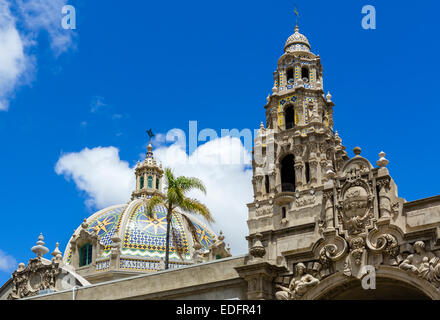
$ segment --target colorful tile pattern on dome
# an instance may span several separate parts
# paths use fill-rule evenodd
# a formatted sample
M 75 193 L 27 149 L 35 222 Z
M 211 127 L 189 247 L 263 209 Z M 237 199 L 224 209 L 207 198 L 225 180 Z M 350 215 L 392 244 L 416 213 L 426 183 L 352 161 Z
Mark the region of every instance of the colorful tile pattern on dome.
M 205 249 L 209 250 L 209 249 L 215 241 L 215 235 L 213 234 L 205 228 L 202 227 L 193 220 L 191 220 L 193 223 L 195 227 L 197 232 L 197 236 L 200 242 L 205 248 Z
M 157 206 L 153 213 L 153 217 L 148 217 L 143 204 L 138 204 L 133 210 L 128 218 L 127 224 L 124 236 L 122 250 L 124 254 L 146 257 L 164 257 L 166 248 L 166 209 L 162 206 Z M 188 241 L 185 232 L 181 217 L 177 214 L 173 214 L 172 219 L 172 223 L 175 231 L 177 245 L 180 249 L 183 259 L 191 259 Z M 176 259 L 176 248 L 174 242 L 173 237 L 170 237 L 170 259 Z
M 121 214 L 127 205 L 123 205 L 105 212 L 89 223 L 88 230 L 90 232 L 96 232 L 102 244 L 107 247 L 112 243 L 111 239 L 116 229 L 119 229 L 119 225 L 122 219 L 121 220 L 122 215 Z
M 96 231 L 101 243 L 105 246 L 105 251 L 104 249 L 103 256 L 108 255 L 108 251 L 110 250 L 110 246 L 112 242 L 111 239 L 114 233 L 118 231 L 120 224 L 122 220 L 122 214 L 126 207 L 126 205 L 122 205 L 107 211 L 105 211 L 91 221 L 88 226 L 88 232 Z M 66 264 L 70 264 L 72 256 L 72 251 L 70 248 L 68 255 L 66 259 Z
M 310 50 L 306 45 L 300 44 L 293 44 L 286 47 L 286 51 L 288 52 L 299 51 L 305 51 L 310 52 Z

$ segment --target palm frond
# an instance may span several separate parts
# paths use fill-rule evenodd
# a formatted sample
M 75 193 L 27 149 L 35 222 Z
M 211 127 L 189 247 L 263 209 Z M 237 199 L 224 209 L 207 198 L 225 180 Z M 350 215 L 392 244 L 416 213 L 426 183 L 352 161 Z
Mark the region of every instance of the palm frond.
M 211 214 L 209 209 L 204 204 L 199 201 L 195 199 L 189 198 L 184 198 L 182 202 L 180 204 L 179 202 L 179 207 L 183 210 L 190 213 L 194 213 L 199 215 L 203 217 L 209 222 L 214 222 L 214 219 Z
M 182 213 L 181 215 L 187 223 L 188 227 L 190 231 L 194 241 L 199 242 L 200 242 L 200 240 L 197 234 L 197 230 L 194 224 L 189 217 Z
M 165 183 L 167 187 L 168 188 L 174 185 L 175 179 L 174 175 L 171 169 L 170 168 L 166 168 L 164 169 L 165 175 L 164 173 L 165 179 Z
M 158 196 L 154 196 L 148 200 L 145 204 L 145 208 L 146 214 L 150 217 L 154 216 L 153 215 L 153 211 L 156 206 L 162 204 L 164 204 L 164 199 Z
M 176 184 L 182 192 L 183 193 L 185 193 L 195 189 L 199 190 L 206 194 L 206 188 L 202 181 L 200 179 L 193 177 L 187 177 L 181 176 L 176 179 Z

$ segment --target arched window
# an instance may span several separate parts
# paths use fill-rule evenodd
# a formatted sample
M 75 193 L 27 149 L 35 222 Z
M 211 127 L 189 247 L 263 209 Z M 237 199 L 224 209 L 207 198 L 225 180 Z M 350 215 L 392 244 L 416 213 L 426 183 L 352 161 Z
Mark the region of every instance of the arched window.
M 79 254 L 80 254 L 79 259 L 79 267 L 85 266 L 91 264 L 92 260 L 92 245 L 89 243 L 87 243 L 80 247 Z
M 282 182 L 281 188 L 283 192 L 294 192 L 295 190 L 295 178 L 294 161 L 294 157 L 292 154 L 288 154 L 282 159 L 281 164 L 281 184 Z
M 309 69 L 306 67 L 302 67 L 301 72 L 301 78 L 304 82 L 308 82 L 309 80 Z
M 153 187 L 153 178 L 152 176 L 148 176 L 147 181 L 147 187 L 150 189 L 154 188 Z
M 287 83 L 290 84 L 294 82 L 294 72 L 293 68 L 289 68 L 286 73 Z
M 305 165 L 305 169 L 306 183 L 310 183 L 310 167 L 309 162 L 306 162 Z
M 282 219 L 285 219 L 286 217 L 286 207 L 282 207 Z
M 142 189 L 144 188 L 144 178 L 142 175 L 140 178 L 140 183 L 139 188 Z
M 289 129 L 293 128 L 295 125 L 295 114 L 294 107 L 292 106 L 290 106 L 285 109 L 285 122 L 286 130 Z
M 159 190 L 159 181 L 160 183 L 159 177 L 156 176 L 156 189 Z

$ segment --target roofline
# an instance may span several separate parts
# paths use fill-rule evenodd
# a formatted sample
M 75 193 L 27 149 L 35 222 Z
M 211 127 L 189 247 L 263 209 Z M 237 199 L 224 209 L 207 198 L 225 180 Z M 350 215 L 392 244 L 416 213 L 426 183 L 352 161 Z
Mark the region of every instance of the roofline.
M 405 208 L 409 208 L 415 206 L 422 205 L 420 204 L 425 204 L 438 201 L 440 202 L 440 195 L 435 195 L 437 196 L 433 196 L 425 198 L 415 200 L 406 202 L 403 204 Z
M 75 290 L 77 291 L 88 288 L 97 287 L 104 285 L 121 282 L 123 281 L 135 279 L 145 277 L 153 276 L 159 274 L 172 272 L 176 272 L 183 269 L 197 267 L 201 265 L 207 265 L 231 260 L 244 258 L 248 254 L 244 254 L 236 256 L 225 258 L 207 262 L 194 264 L 189 266 L 182 267 L 175 269 L 171 269 L 159 271 L 152 273 L 147 273 L 119 279 L 112 280 L 104 282 L 93 284 L 76 288 Z M 71 289 L 64 290 L 35 296 L 19 299 L 22 300 L 30 300 L 38 298 L 45 296 L 49 296 L 61 293 L 71 292 L 73 290 Z

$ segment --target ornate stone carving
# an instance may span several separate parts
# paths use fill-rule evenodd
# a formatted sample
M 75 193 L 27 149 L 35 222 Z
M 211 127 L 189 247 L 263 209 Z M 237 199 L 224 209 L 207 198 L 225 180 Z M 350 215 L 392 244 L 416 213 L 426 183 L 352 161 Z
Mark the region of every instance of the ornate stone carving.
M 266 250 L 262 244 L 261 239 L 262 239 L 262 235 L 259 233 L 258 232 L 255 236 L 256 241 L 255 241 L 254 245 L 250 248 L 249 252 L 254 259 L 255 260 L 261 260 L 266 253 Z
M 386 218 L 390 217 L 391 211 L 391 203 L 390 198 L 388 194 L 390 189 L 390 180 L 388 179 L 382 179 L 377 181 L 377 185 L 379 189 L 378 198 L 379 196 L 379 205 L 380 217 L 382 218 Z
M 299 207 L 307 206 L 308 205 L 312 205 L 316 203 L 316 198 L 314 193 L 311 193 L 311 194 L 299 196 L 300 197 L 295 197 L 296 206 Z
M 382 253 L 389 258 L 389 265 L 398 265 L 401 260 L 400 254 L 400 250 L 397 238 L 393 235 L 387 233 L 379 235 L 373 244 L 370 239 L 372 234 L 371 232 L 367 237 L 366 242 L 368 247 L 372 252 L 377 253 Z
M 277 300 L 297 300 L 301 298 L 310 288 L 318 284 L 321 281 L 311 275 L 306 273 L 306 266 L 302 263 L 298 263 L 295 267 L 295 275 L 290 282 L 289 287 L 287 288 L 280 285 L 275 285 L 281 291 L 277 291 L 275 296 Z
M 323 207 L 320 224 L 321 232 L 325 227 L 325 229 L 330 230 L 334 228 L 334 219 L 333 198 L 333 191 L 327 191 L 323 192 L 323 204 L 322 209 Z
M 344 238 L 338 235 L 334 229 L 332 230 L 327 230 L 324 234 L 325 240 L 313 251 L 317 252 L 317 256 L 321 269 L 319 270 L 319 274 L 320 278 L 327 276 L 336 270 L 334 270 L 335 262 L 341 260 L 347 253 L 348 245 Z
M 8 297 L 9 300 L 20 299 L 20 298 L 29 297 L 37 295 L 40 290 L 47 290 L 45 289 L 55 290 L 55 284 L 56 278 L 61 271 L 58 262 L 54 261 L 48 264 L 43 263 L 42 257 L 37 257 L 33 259 L 30 259 L 27 267 L 24 267 L 24 264 L 20 264 L 18 269 L 12 273 L 13 286 L 12 291 Z
M 440 287 L 440 258 L 436 256 L 431 252 L 425 251 L 425 243 L 422 241 L 417 241 L 414 245 L 415 253 L 408 256 L 398 267 L 428 281 L 432 282 L 435 286 Z
M 262 216 L 269 215 L 272 213 L 271 207 L 267 206 L 260 206 L 262 207 L 258 207 L 255 211 L 256 216 L 258 217 Z
M 304 147 L 301 145 L 295 145 L 293 148 L 293 152 L 296 158 L 297 157 L 301 157 L 303 153 Z
M 345 185 L 342 190 L 342 201 L 339 201 L 337 205 L 339 219 L 343 226 L 343 229 L 347 231 L 349 235 L 354 234 L 358 234 L 365 231 L 368 224 L 373 217 L 373 196 L 369 193 L 367 184 L 361 180 L 356 181 Z
M 346 258 L 343 271 L 344 275 L 349 276 L 354 276 L 360 279 L 363 275 L 362 270 L 363 265 L 365 265 L 366 259 L 365 241 L 364 241 L 363 237 L 357 236 L 349 239 L 349 243 L 350 249 L 349 254 Z
M 350 254 L 354 259 L 354 261 L 356 265 L 360 265 L 362 262 L 362 256 L 365 250 L 365 243 L 363 238 L 361 237 L 356 237 L 350 240 Z

